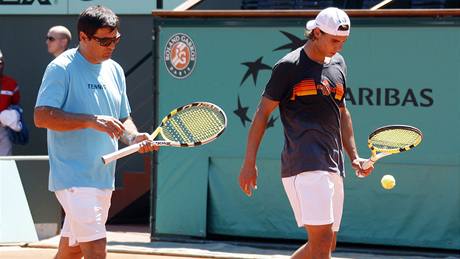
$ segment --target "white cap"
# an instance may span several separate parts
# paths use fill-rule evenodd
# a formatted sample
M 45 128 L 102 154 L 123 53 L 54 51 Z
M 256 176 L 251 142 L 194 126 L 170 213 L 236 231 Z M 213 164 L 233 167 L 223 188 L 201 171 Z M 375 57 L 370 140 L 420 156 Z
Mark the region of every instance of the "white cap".
M 3 58 L 3 55 L 1 49 L 0 52 L 0 58 Z
M 331 35 L 338 36 L 349 36 L 351 26 L 349 16 L 342 10 L 334 7 L 330 7 L 323 10 L 316 16 L 315 20 L 308 21 L 306 25 L 306 29 L 310 31 L 316 28 L 318 28 L 324 32 Z

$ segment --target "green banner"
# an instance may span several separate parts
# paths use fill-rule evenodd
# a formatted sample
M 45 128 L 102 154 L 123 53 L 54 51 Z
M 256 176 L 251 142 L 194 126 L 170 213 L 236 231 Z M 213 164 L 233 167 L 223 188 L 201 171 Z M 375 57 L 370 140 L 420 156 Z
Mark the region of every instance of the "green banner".
M 456 99 L 459 93 L 460 78 L 456 70 L 460 63 L 460 28 L 451 26 L 458 20 L 440 23 L 413 20 L 410 25 L 398 19 L 378 20 L 354 19 L 352 31 L 342 53 L 348 65 L 348 89 L 346 101 L 353 118 L 356 141 L 361 157 L 368 157 L 367 136 L 374 129 L 387 124 L 408 124 L 420 128 L 424 134 L 424 141 L 412 151 L 384 158 L 377 163 L 373 175 L 365 179 L 356 179 L 348 162 L 345 183 L 345 207 L 339 241 L 346 242 L 458 249 L 460 244 L 460 152 L 454 148 L 460 142 L 455 129 L 460 126 L 460 112 Z M 253 19 L 241 20 L 173 20 L 157 20 L 160 29 L 158 57 L 159 113 L 161 117 L 177 106 L 196 101 L 210 101 L 222 107 L 228 115 L 228 128 L 218 140 L 199 149 L 164 148 L 160 151 L 156 233 L 201 236 L 208 234 L 305 239 L 305 231 L 297 228 L 280 180 L 280 155 L 284 140 L 278 110 L 272 114 L 258 155 L 259 179 L 258 189 L 252 198 L 245 197 L 239 189 L 237 180 L 245 149 L 248 130 L 262 92 L 271 74 L 270 68 L 283 56 L 304 43 L 303 32 L 304 21 L 277 18 L 270 20 Z M 396 178 L 397 186 L 388 192 L 379 185 L 383 174 L 391 174 Z M 197 179 L 203 179 L 203 172 L 194 170 L 192 166 L 177 166 L 200 162 L 197 157 L 201 157 L 207 165 L 205 182 L 197 183 Z M 200 204 L 195 211 L 183 206 L 184 202 Z M 179 224 L 190 213 L 194 219 L 186 226 Z M 198 232 L 193 226 L 201 224 L 207 233 Z M 207 188 L 206 198 L 197 196 L 196 192 L 202 193 L 203 188 Z M 205 210 L 201 199 L 206 199 Z M 181 226 L 174 228 L 173 221 Z M 171 190 L 171 180 L 176 184 Z M 195 178 L 192 185 L 188 178 Z

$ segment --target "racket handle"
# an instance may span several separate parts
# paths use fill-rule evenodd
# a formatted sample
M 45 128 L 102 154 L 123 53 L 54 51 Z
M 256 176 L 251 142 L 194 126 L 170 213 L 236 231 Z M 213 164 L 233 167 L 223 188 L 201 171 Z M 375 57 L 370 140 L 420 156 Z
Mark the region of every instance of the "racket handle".
M 366 160 L 363 164 L 362 168 L 365 170 L 371 167 L 371 166 L 376 162 L 371 159 L 367 159 L 369 160 Z
M 119 150 L 106 155 L 102 156 L 102 160 L 104 164 L 107 164 L 113 161 L 121 158 L 127 156 L 136 152 L 140 149 L 140 143 L 136 143 L 138 144 L 131 145 L 126 147 Z
M 367 160 L 363 163 L 362 168 L 365 170 L 371 167 L 375 162 L 375 160 L 374 162 L 371 158 Z M 359 174 L 356 170 L 356 176 L 359 178 L 364 178 L 367 177 L 361 174 Z

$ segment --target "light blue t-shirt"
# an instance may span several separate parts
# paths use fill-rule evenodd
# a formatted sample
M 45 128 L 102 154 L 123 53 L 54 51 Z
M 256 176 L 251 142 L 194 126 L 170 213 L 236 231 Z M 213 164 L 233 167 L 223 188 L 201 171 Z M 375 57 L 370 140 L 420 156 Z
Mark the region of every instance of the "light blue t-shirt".
M 48 65 L 41 84 L 36 103 L 36 107 L 43 106 L 55 107 L 66 112 L 96 115 L 106 115 L 120 119 L 127 118 L 131 111 L 126 93 L 126 84 L 123 70 L 120 65 L 110 59 L 98 64 L 91 64 L 83 57 L 76 47 L 64 52 Z M 105 133 L 91 129 L 87 129 L 67 131 L 57 131 L 48 129 L 47 134 L 50 167 L 49 190 L 54 191 L 74 187 L 93 187 L 103 189 L 114 189 L 115 162 L 104 166 L 101 160 L 101 156 L 114 151 L 118 149 L 118 141 Z

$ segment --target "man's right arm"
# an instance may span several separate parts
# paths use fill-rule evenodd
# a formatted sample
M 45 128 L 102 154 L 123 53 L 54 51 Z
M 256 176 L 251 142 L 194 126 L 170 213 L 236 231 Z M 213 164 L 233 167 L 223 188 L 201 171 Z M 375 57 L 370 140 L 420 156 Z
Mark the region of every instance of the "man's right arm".
M 68 131 L 89 128 L 95 129 L 95 130 L 107 133 L 111 137 L 119 138 L 123 135 L 124 129 L 123 123 L 113 117 L 101 115 L 96 115 L 82 114 L 66 112 L 57 108 L 46 106 L 40 106 L 35 108 L 34 113 L 34 122 L 36 127 L 41 128 L 45 128 L 57 131 Z
M 257 175 L 256 160 L 258 149 L 265 131 L 268 119 L 273 110 L 278 106 L 279 102 L 271 100 L 263 96 L 256 111 L 251 126 L 249 130 L 247 141 L 247 145 L 245 157 L 240 173 L 239 180 L 241 189 L 249 196 L 252 195 L 252 189 L 256 188 L 257 184 Z

